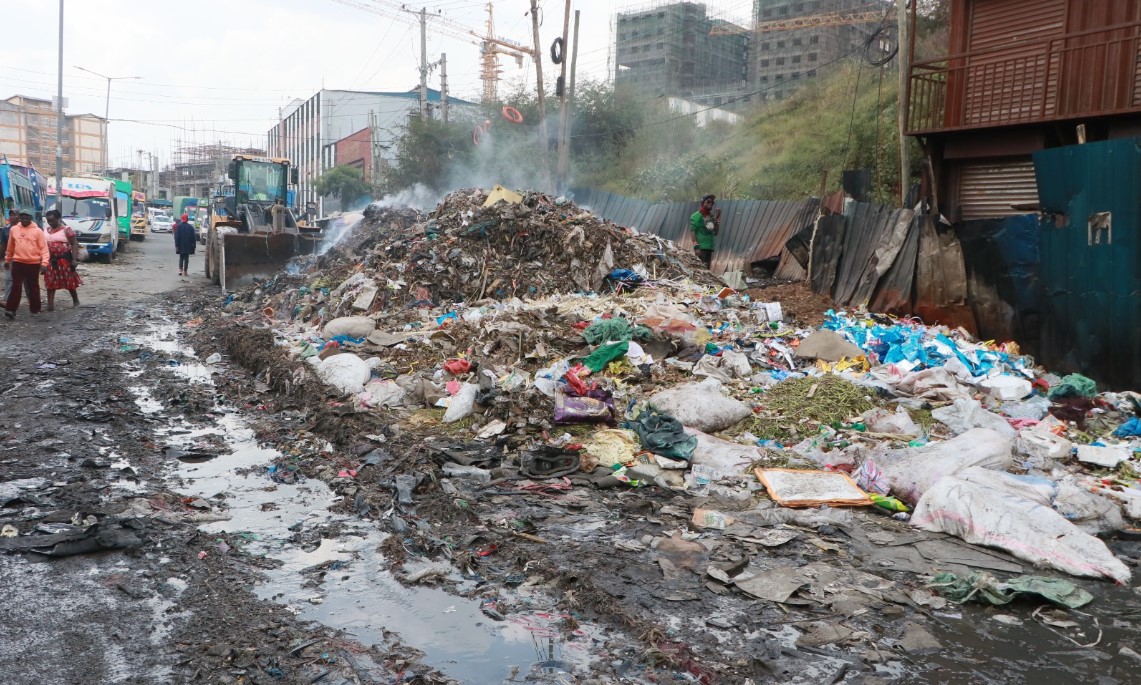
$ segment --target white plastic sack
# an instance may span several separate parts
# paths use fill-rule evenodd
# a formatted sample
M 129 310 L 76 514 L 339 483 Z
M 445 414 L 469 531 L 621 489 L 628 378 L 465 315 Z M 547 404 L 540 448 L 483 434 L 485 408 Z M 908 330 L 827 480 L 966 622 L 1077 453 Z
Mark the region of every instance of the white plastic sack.
M 655 408 L 676 418 L 685 426 L 709 433 L 725 429 L 749 417 L 752 413 L 747 405 L 722 393 L 720 381 L 710 378 L 698 383 L 685 383 L 660 392 L 650 397 L 649 402 Z
M 376 328 L 376 323 L 372 318 L 361 316 L 347 316 L 333 319 L 324 326 L 324 334 L 328 339 L 340 335 L 345 335 L 354 338 L 368 337 Z
M 352 353 L 342 353 L 328 357 L 315 365 L 315 371 L 318 377 L 325 383 L 334 387 L 344 394 L 356 394 L 362 392 L 371 375 L 370 369 L 364 360 Z
M 723 367 L 723 360 L 719 357 L 711 355 L 704 355 L 693 365 L 692 370 L 693 375 L 714 379 L 724 382 L 728 382 L 732 380 L 732 376 L 731 372 Z
M 462 419 L 473 413 L 475 398 L 479 388 L 478 384 L 466 383 L 461 387 L 458 393 L 450 398 L 450 402 L 443 418 L 443 423 L 451 423 Z
M 1054 510 L 1086 532 L 1094 535 L 1119 531 L 1125 527 L 1120 505 L 1074 482 L 1071 476 L 1057 483 L 1057 493 L 1053 502 Z
M 931 412 L 933 418 L 947 425 L 953 434 L 957 435 L 962 434 L 974 428 L 987 428 L 1012 437 L 1016 435 L 1014 428 L 1002 417 L 983 408 L 977 400 L 961 398 L 954 401 L 952 405 L 936 409 Z
M 896 383 L 896 390 L 903 394 L 932 401 L 950 401 L 970 398 L 970 388 L 962 385 L 956 377 L 946 369 L 942 367 L 935 367 L 912 372 L 907 374 Z M 881 372 L 877 375 L 890 383 L 891 375 L 885 372 Z
M 869 431 L 877 433 L 882 433 L 900 435 L 916 436 L 920 434 L 922 429 L 911 417 L 909 413 L 902 407 L 897 407 L 895 412 L 879 408 L 870 410 L 862 416 Z
M 1034 426 L 1020 430 L 1014 444 L 1016 452 L 1027 459 L 1032 467 L 1043 469 L 1049 467 L 1052 462 L 1060 460 L 1069 455 L 1073 446 L 1068 439 L 1054 434 L 1049 431 L 1038 426 Z
M 939 480 L 920 499 L 911 518 L 912 525 L 924 530 L 952 534 L 968 542 L 1002 549 L 1023 560 L 1078 576 L 1106 577 L 1125 584 L 1130 578 L 1130 571 L 1100 540 L 1083 532 L 1052 509 L 1032 499 L 1017 496 L 997 488 L 980 485 L 952 475 Z
M 364 388 L 364 392 L 358 396 L 361 404 L 368 407 L 376 407 L 380 406 L 395 407 L 403 405 L 407 391 L 393 380 L 384 379 L 369 381 Z
M 722 360 L 722 367 L 733 376 L 737 378 L 749 378 L 752 374 L 752 368 L 748 358 L 744 353 L 733 351 L 724 351 L 721 356 Z
M 938 480 L 973 466 L 989 469 L 1005 470 L 1013 465 L 1012 444 L 1010 437 L 988 429 L 976 428 L 950 440 L 928 444 L 924 447 L 877 451 L 873 459 L 893 493 L 898 497 L 910 503 L 915 503 Z
M 744 445 L 719 439 L 697 430 L 687 428 L 686 433 L 697 437 L 698 442 L 690 463 L 695 467 L 700 466 L 708 468 L 713 480 L 736 477 L 744 474 L 750 466 L 762 457 L 760 450 L 754 446 Z

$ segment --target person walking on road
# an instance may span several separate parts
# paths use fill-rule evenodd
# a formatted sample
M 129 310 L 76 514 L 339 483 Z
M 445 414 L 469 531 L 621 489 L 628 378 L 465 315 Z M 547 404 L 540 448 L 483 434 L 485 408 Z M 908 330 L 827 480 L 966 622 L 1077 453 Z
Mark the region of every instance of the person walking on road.
M 196 252 L 197 239 L 194 227 L 188 221 L 188 214 L 183 214 L 173 230 L 176 252 L 179 256 L 179 276 L 188 276 L 189 257 Z
M 10 229 L 5 256 L 5 269 L 9 269 L 12 282 L 12 289 L 6 301 L 4 314 L 9 320 L 14 319 L 19 306 L 22 290 L 27 290 L 30 312 L 37 316 L 41 310 L 39 276 L 46 272 L 50 259 L 46 236 L 39 226 L 33 222 L 31 214 L 27 212 L 20 212 L 18 216 L 19 222 Z
M 714 211 L 715 195 L 707 194 L 702 199 L 700 209 L 691 216 L 690 226 L 695 238 L 695 253 L 707 268 L 711 267 L 712 258 L 716 236 L 719 230 L 720 216 L 720 209 Z
M 45 231 L 49 250 L 50 267 L 44 276 L 45 286 L 47 290 L 47 311 L 54 311 L 55 290 L 64 289 L 70 293 L 73 307 L 77 307 L 79 303 L 77 289 L 83 282 L 77 272 L 79 253 L 79 246 L 74 230 L 62 221 L 60 211 L 52 209 L 44 214 L 48 226 Z

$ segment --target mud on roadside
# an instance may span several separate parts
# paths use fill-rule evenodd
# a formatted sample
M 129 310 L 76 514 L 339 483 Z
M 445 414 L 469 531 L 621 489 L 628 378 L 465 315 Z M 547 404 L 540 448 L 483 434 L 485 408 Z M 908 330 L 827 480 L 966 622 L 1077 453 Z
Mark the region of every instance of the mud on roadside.
M 5 645 L 0 650 L 0 669 L 7 683 L 201 682 L 206 683 L 269 682 L 308 683 L 324 674 L 325 682 L 380 682 L 404 671 L 417 655 L 393 642 L 364 646 L 320 624 L 300 620 L 286 606 L 258 597 L 254 590 L 276 562 L 246 551 L 242 536 L 201 532 L 200 524 L 226 512 L 222 502 L 187 497 L 180 487 L 180 460 L 166 447 L 173 437 L 200 431 L 205 437 L 221 413 L 212 386 L 174 372 L 191 359 L 175 339 L 156 340 L 154 330 L 176 328 L 180 321 L 163 302 L 127 308 L 105 305 L 60 312 L 5 327 L 0 402 L 0 518 L 6 534 L 0 541 L 0 572 L 6 580 Z M 422 682 L 435 681 L 429 669 L 413 668 Z

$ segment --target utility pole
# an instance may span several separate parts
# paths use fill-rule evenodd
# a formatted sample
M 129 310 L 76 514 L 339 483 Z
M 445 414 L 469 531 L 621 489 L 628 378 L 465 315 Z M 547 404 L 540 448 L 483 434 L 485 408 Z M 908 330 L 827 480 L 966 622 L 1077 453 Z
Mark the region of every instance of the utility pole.
M 557 93 L 559 97 L 559 114 L 557 138 L 557 192 L 563 192 L 566 184 L 568 160 L 566 133 L 568 114 L 567 68 L 568 64 L 569 29 L 571 6 L 571 0 L 565 0 L 564 21 L 562 36 L 562 55 L 559 82 L 562 86 L 561 91 Z
M 57 74 L 56 123 L 56 156 L 55 205 L 57 209 L 62 210 L 62 197 L 63 131 L 63 56 L 64 22 L 64 0 L 59 0 L 59 7 L 58 70 Z
M 570 119 L 569 112 L 574 106 L 576 95 L 576 70 L 580 21 L 580 11 L 575 9 L 575 16 L 573 36 L 573 44 L 570 54 L 570 75 L 569 82 L 566 86 L 566 95 L 568 99 L 568 115 L 563 122 L 563 133 L 564 147 L 563 152 L 566 159 L 559 158 L 564 165 L 563 176 L 564 183 L 568 182 L 569 170 L 570 126 Z
M 537 98 L 539 122 L 540 156 L 545 182 L 545 189 L 550 189 L 551 183 L 549 164 L 549 141 L 547 127 L 542 66 L 542 54 L 540 42 L 538 11 L 538 0 L 530 0 L 530 10 L 532 22 L 537 88 Z
M 909 139 L 905 136 L 908 101 L 910 92 L 910 81 L 909 77 L 911 53 L 914 44 L 910 37 L 909 10 L 913 0 L 908 0 L 897 10 L 898 34 L 897 54 L 899 58 L 899 77 L 900 81 L 898 115 L 900 167 L 900 201 L 902 206 L 906 203 L 910 188 L 909 161 Z
M 420 115 L 421 119 L 426 119 L 428 111 L 428 89 L 427 82 L 428 72 L 426 42 L 426 9 L 422 8 L 420 12 L 421 32 L 421 57 L 420 62 L 421 66 L 420 95 Z
M 440 63 L 441 69 L 441 116 L 444 124 L 448 124 L 448 94 L 446 68 L 446 53 L 441 53 Z

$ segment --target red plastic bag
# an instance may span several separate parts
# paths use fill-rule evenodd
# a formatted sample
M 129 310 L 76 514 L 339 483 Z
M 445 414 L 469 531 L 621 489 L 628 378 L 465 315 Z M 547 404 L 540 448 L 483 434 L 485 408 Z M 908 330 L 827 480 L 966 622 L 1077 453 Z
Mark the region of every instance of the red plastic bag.
M 471 362 L 465 359 L 453 359 L 444 363 L 444 369 L 449 373 L 453 375 L 459 375 L 470 372 L 472 367 Z

